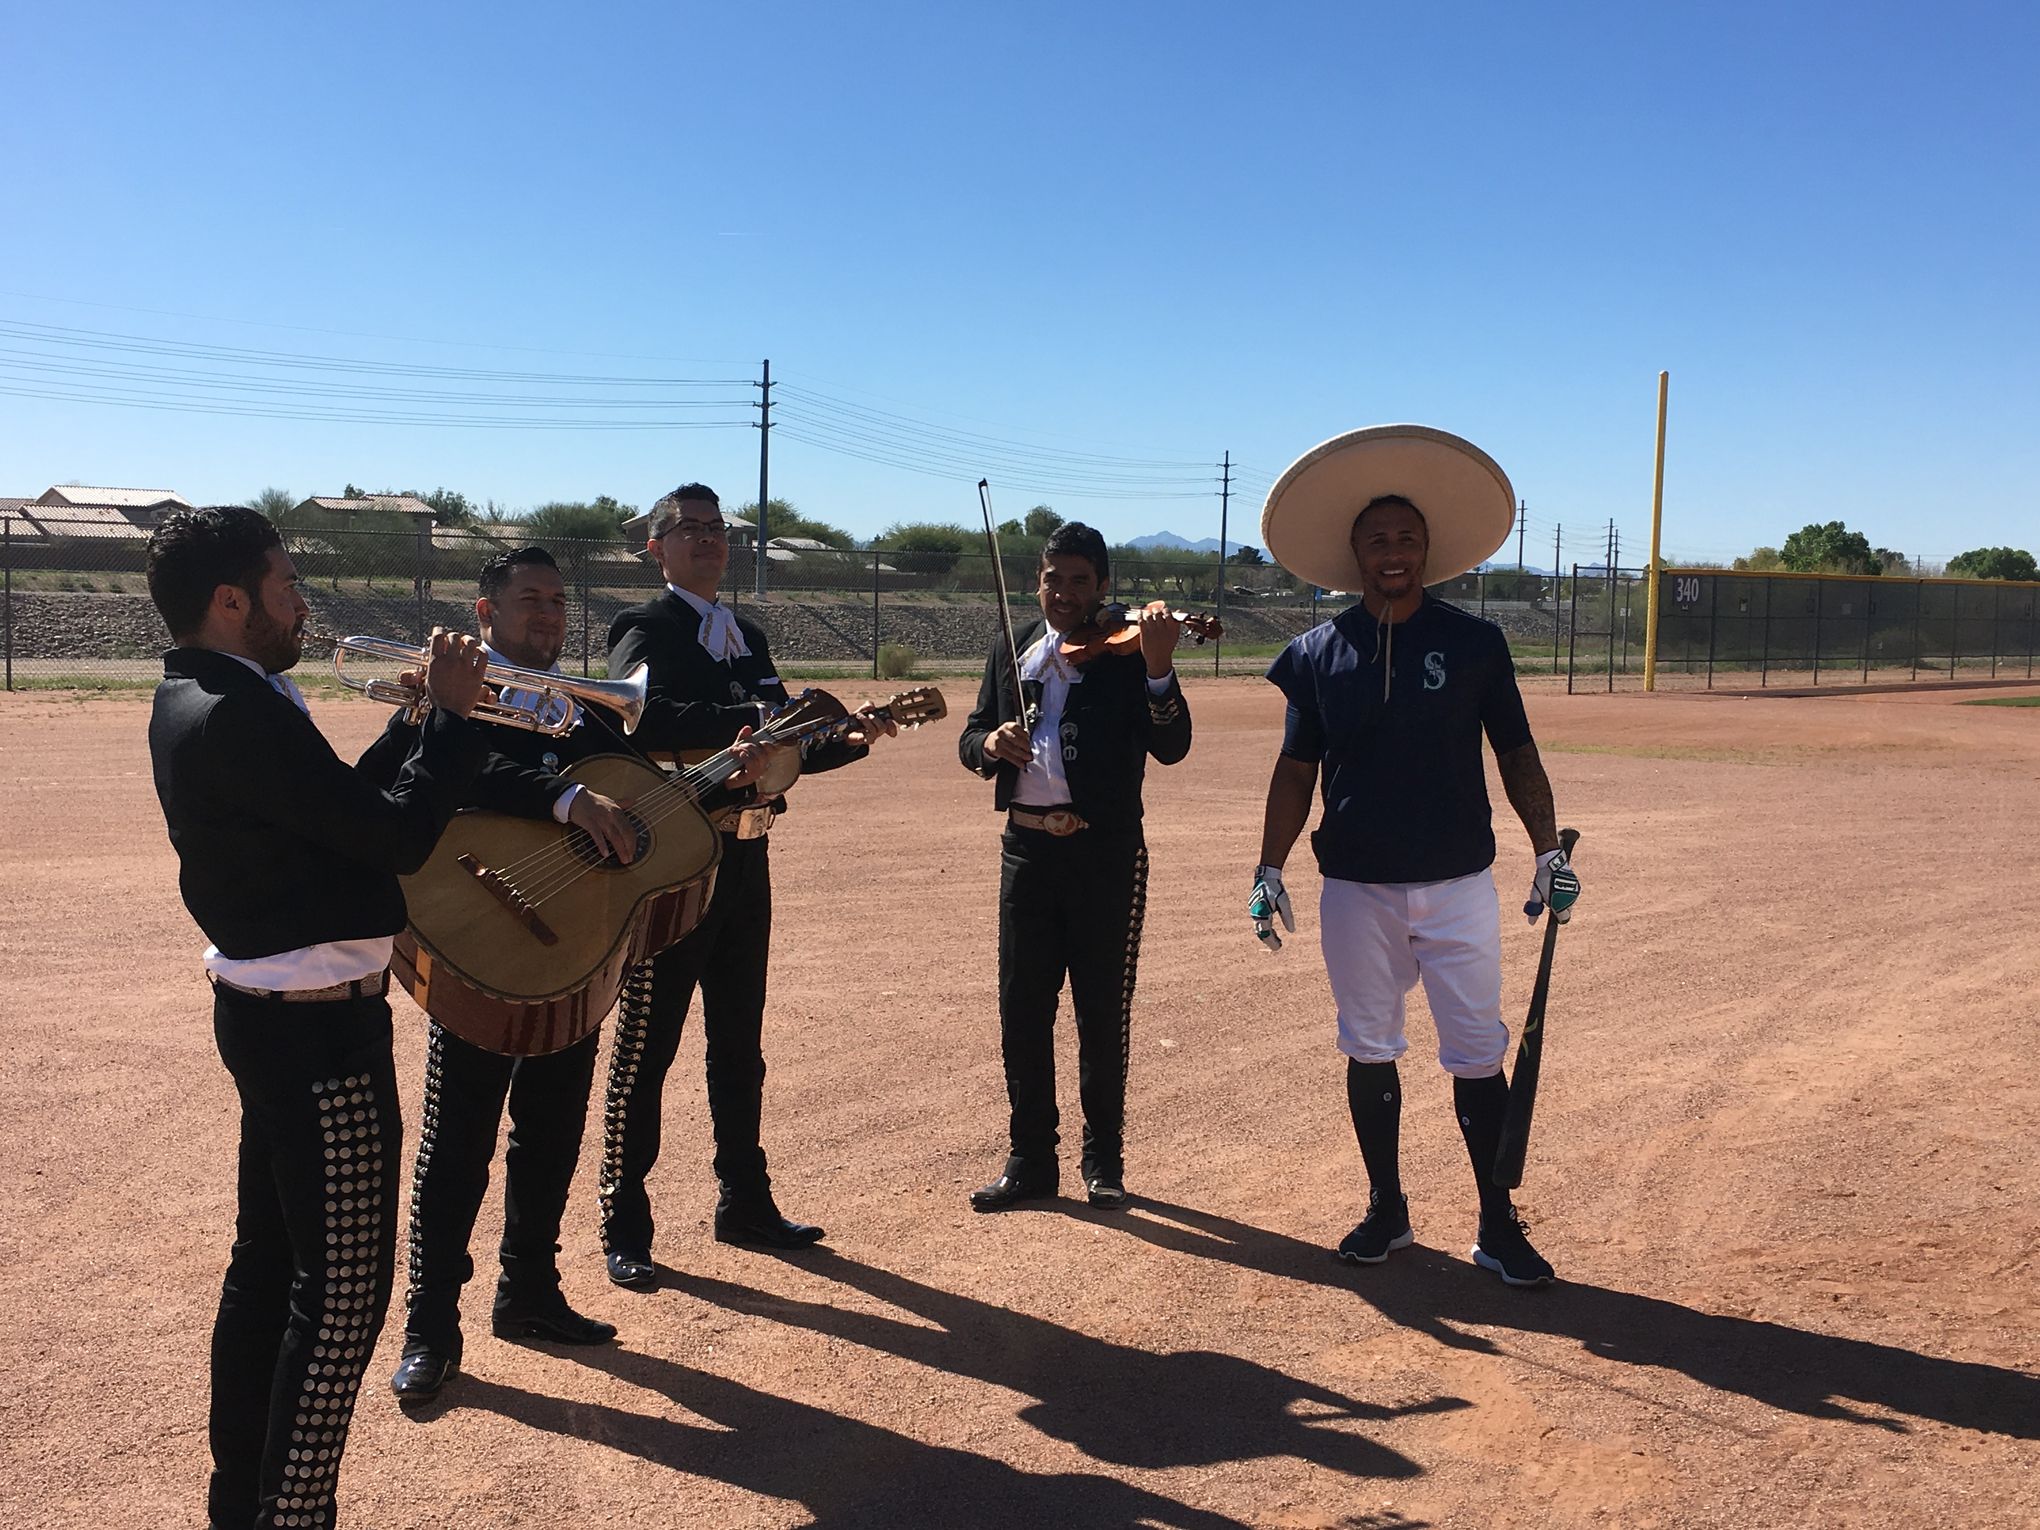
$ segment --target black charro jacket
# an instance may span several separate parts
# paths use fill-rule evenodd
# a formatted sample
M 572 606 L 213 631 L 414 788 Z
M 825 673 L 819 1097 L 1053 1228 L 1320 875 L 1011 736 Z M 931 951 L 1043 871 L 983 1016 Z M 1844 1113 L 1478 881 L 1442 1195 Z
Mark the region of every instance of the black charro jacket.
M 719 749 L 733 742 L 740 727 L 761 722 L 760 704 L 772 709 L 787 703 L 788 693 L 777 673 L 762 629 L 739 615 L 736 622 L 751 653 L 727 661 L 711 656 L 699 641 L 700 615 L 669 588 L 660 597 L 620 613 L 610 629 L 610 675 L 619 677 L 641 662 L 649 664 L 648 697 L 639 733 L 660 740 L 646 747 L 666 749 Z M 803 773 L 812 774 L 840 767 L 865 756 L 869 748 L 833 739 L 803 753 Z
M 484 723 L 489 753 L 460 806 L 483 808 L 526 818 L 550 818 L 555 801 L 570 783 L 560 778 L 560 771 L 585 759 L 607 754 L 638 754 L 639 746 L 660 747 L 639 733 L 628 739 L 596 708 L 588 706 L 574 728 L 558 736 Z M 395 711 L 382 734 L 362 756 L 358 768 L 379 786 L 393 783 L 421 739 L 422 729 Z
M 1168 690 L 1156 697 L 1149 694 L 1145 661 L 1138 655 L 1101 655 L 1082 667 L 1082 680 L 1070 686 L 1063 718 L 1064 764 L 1075 812 L 1100 829 L 1137 824 L 1143 815 L 1142 791 L 1147 757 L 1167 766 L 1185 758 L 1191 745 L 1191 718 L 1179 681 L 1172 676 Z M 979 696 L 958 743 L 963 765 L 995 783 L 994 808 L 1007 810 L 1018 780 L 1019 768 L 986 755 L 985 740 L 998 726 L 1016 717 L 1012 665 L 1002 642 L 988 657 Z M 1038 620 L 1016 633 L 1016 647 L 1024 655 L 1047 625 Z
M 484 760 L 482 725 L 437 711 L 423 729 L 419 747 L 385 791 L 341 760 L 308 717 L 252 670 L 227 654 L 179 647 L 164 654 L 165 678 L 155 693 L 149 735 L 155 784 L 179 864 L 182 899 L 206 936 L 229 958 L 250 959 L 327 942 L 395 935 L 405 925 L 405 906 L 397 878 L 422 866 Z

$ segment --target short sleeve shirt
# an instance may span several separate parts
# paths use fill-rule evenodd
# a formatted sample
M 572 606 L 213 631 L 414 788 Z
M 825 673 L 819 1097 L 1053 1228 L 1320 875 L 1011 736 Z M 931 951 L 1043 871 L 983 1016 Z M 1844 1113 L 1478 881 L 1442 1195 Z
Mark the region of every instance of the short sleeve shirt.
M 1498 626 L 1429 596 L 1407 621 L 1384 627 L 1359 603 L 1289 643 L 1267 672 L 1299 715 L 1284 752 L 1321 763 L 1322 815 L 1311 841 L 1324 877 L 1374 883 L 1436 882 L 1479 872 L 1493 863 L 1495 847 L 1481 746 L 1482 735 L 1499 756 L 1532 741 L 1506 638 Z

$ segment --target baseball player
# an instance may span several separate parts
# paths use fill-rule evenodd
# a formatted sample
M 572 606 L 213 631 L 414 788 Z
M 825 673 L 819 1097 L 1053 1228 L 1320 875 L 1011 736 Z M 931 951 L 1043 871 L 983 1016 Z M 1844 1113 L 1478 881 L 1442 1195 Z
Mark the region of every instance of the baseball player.
M 1262 847 L 1249 909 L 1256 935 L 1279 950 L 1275 921 L 1296 928 L 1281 869 L 1308 818 L 1314 785 L 1324 805 L 1312 842 L 1323 878 L 1320 938 L 1337 1008 L 1338 1044 L 1347 1057 L 1347 1098 L 1370 1186 L 1367 1214 L 1337 1248 L 1344 1260 L 1373 1265 L 1414 1240 L 1398 1157 L 1406 994 L 1422 980 L 1479 1192 L 1479 1226 L 1471 1258 L 1512 1286 L 1545 1285 L 1553 1268 L 1531 1245 L 1507 1193 L 1490 1180 L 1506 1112 L 1508 1031 L 1501 1018 L 1500 919 L 1491 869 L 1496 850 L 1480 745 L 1485 734 L 1511 805 L 1527 831 L 1538 862 L 1526 913 L 1565 919 L 1579 887 L 1560 850 L 1551 789 L 1531 735 L 1505 637 L 1495 625 L 1426 594 L 1425 587 L 1474 569 L 1503 543 L 1514 522 L 1514 492 L 1497 464 L 1467 441 L 1426 427 L 1401 425 L 1356 430 L 1308 452 L 1277 481 L 1263 514 L 1263 540 L 1282 566 L 1322 587 L 1358 590 L 1362 600 L 1289 644 L 1267 672 L 1287 700 L 1284 738 L 1268 790 Z

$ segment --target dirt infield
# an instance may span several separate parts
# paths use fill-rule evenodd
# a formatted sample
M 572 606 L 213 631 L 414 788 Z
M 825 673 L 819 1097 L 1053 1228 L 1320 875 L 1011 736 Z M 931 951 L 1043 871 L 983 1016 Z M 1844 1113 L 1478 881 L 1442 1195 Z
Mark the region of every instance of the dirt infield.
M 583 1154 L 563 1259 L 570 1298 L 623 1328 L 619 1346 L 593 1354 L 506 1345 L 487 1336 L 488 1279 L 469 1287 L 466 1371 L 435 1409 L 407 1418 L 387 1396 L 394 1321 L 368 1374 L 340 1487 L 344 1523 L 369 1527 L 795 1526 L 2029 1526 L 2040 1521 L 2040 1087 L 2031 1057 L 2040 970 L 2040 715 L 1933 698 L 1531 697 L 1563 819 L 1581 828 L 1585 901 L 1561 945 L 1525 1206 L 1564 1283 L 1515 1293 L 1468 1264 L 1472 1187 L 1418 997 L 1406 1067 L 1405 1164 L 1420 1245 L 1371 1270 L 1329 1259 L 1363 1197 L 1315 937 L 1315 876 L 1300 852 L 1290 878 L 1305 929 L 1279 956 L 1256 947 L 1241 916 L 1280 719 L 1272 687 L 1194 680 L 1191 759 L 1150 777 L 1151 897 L 1133 1045 L 1127 1214 L 1070 1203 L 981 1219 L 963 1197 L 998 1166 L 1005 1109 L 991 997 L 997 828 L 986 787 L 956 764 L 953 725 L 884 745 L 884 763 L 813 779 L 773 838 L 777 899 L 765 1137 L 785 1209 L 829 1225 L 826 1249 L 783 1259 L 714 1244 L 699 1030 L 692 1026 L 669 1088 L 658 1292 L 633 1296 L 605 1283 L 593 1235 L 593 1137 Z M 198 1522 L 205 1467 L 206 1340 L 231 1226 L 232 1092 L 211 1046 L 207 996 L 148 774 L 145 697 L 1 696 L 0 1114 L 0 1500 L 7 1525 L 160 1527 Z M 316 715 L 345 754 L 386 715 L 367 703 L 318 702 Z M 1531 931 L 1506 920 L 1507 1008 L 1520 1014 L 1535 958 Z M 1505 821 L 1498 875 L 1509 904 L 1529 874 L 1523 836 Z M 423 1023 L 399 1000 L 399 1076 L 421 1077 Z M 1076 1120 L 1073 1052 L 1064 1027 L 1065 1119 Z M 484 1271 L 499 1212 L 493 1193 L 476 1242 Z

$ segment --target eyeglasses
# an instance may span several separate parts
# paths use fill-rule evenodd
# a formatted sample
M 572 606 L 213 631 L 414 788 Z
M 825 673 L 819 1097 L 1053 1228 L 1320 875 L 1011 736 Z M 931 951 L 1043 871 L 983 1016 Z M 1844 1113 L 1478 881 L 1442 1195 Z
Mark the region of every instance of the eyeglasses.
M 677 520 L 661 534 L 661 538 L 678 535 L 682 540 L 719 540 L 727 538 L 728 528 L 720 518 L 713 521 L 689 519 Z

